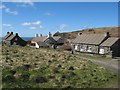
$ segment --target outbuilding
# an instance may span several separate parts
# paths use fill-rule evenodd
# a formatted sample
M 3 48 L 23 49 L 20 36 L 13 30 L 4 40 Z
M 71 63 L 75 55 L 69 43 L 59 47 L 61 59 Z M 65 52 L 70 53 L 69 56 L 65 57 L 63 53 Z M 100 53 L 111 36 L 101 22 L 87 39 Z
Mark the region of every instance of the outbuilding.
M 99 54 L 104 55 L 109 55 L 113 57 L 120 56 L 120 39 L 117 37 L 111 37 L 109 38 L 100 45 L 99 50 Z

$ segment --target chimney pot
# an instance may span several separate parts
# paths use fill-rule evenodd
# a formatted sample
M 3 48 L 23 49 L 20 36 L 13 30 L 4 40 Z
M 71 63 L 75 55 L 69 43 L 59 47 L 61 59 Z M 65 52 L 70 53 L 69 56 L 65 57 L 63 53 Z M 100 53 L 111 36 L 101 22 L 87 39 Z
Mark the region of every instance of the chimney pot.
M 16 33 L 16 36 L 18 36 L 18 33 Z
M 42 34 L 40 34 L 40 37 L 42 37 Z
M 38 33 L 37 35 L 36 33 L 35 37 L 39 37 Z
M 13 32 L 10 33 L 13 34 Z
M 10 32 L 7 32 L 8 35 Z
M 82 35 L 82 33 L 78 33 L 78 35 Z
M 109 37 L 110 36 L 109 32 L 106 32 L 105 35 Z
M 49 31 L 48 37 L 52 37 L 52 35 Z

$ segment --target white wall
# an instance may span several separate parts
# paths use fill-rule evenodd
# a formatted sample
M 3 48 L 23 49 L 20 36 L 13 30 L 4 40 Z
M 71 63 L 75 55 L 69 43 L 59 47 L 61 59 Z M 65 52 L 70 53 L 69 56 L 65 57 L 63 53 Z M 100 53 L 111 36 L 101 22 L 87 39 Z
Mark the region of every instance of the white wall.
M 35 47 L 38 48 L 39 48 L 39 46 L 36 42 L 35 44 Z

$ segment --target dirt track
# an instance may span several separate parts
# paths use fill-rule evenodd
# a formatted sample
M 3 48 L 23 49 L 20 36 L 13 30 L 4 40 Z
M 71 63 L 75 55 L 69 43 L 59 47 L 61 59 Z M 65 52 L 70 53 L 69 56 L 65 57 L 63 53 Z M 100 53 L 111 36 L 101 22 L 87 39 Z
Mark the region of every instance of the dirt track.
M 90 58 L 80 57 L 82 59 L 91 61 L 96 64 L 106 68 L 107 69 L 108 69 L 117 74 L 119 74 L 120 74 L 120 67 L 119 69 L 120 61 L 120 60 L 115 59 L 109 60 L 104 60 L 106 61 L 101 60 L 89 59 Z M 118 72 L 119 72 L 119 73 L 118 73 Z

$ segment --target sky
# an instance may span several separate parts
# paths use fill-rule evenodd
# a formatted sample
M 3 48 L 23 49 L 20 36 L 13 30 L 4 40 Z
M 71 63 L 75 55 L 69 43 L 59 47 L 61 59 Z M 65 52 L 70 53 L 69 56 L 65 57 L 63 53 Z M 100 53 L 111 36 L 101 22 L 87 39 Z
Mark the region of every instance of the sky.
M 53 34 L 58 31 L 61 32 L 68 32 L 85 29 L 88 28 L 108 27 L 118 26 L 118 3 L 116 2 L 4 2 L 0 5 L 0 9 L 2 12 L 2 36 L 6 35 L 6 32 L 11 31 L 15 33 L 19 33 L 20 36 L 25 37 L 34 37 L 36 33 L 47 35 L 49 31 L 50 32 Z

